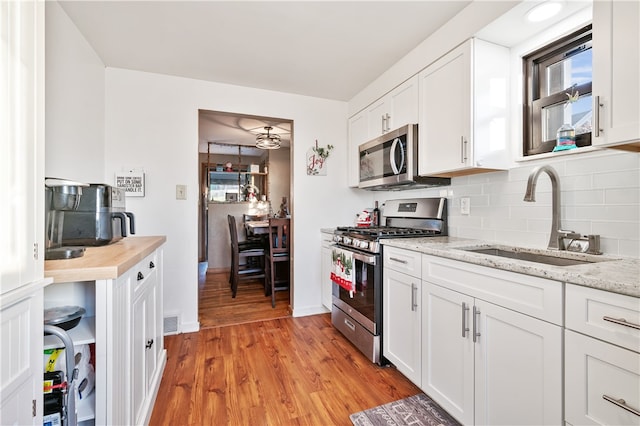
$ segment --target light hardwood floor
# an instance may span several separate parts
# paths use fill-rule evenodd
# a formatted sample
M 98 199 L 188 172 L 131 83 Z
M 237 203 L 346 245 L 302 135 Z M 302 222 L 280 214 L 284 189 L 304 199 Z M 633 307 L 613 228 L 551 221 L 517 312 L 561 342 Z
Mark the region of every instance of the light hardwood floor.
M 251 322 L 261 320 L 279 318 L 290 316 L 291 312 L 289 302 L 289 291 L 282 291 L 276 292 L 276 307 L 272 309 L 270 297 L 264 295 L 264 279 L 241 281 L 238 286 L 236 298 L 232 298 L 229 282 L 229 271 L 207 271 L 201 265 L 199 273 L 199 320 L 201 329 Z
M 350 425 L 349 414 L 419 393 L 419 389 L 392 367 L 380 367 L 372 363 L 352 346 L 331 324 L 330 313 L 306 317 L 285 318 L 206 329 L 196 333 L 167 336 L 165 342 L 168 354 L 168 360 L 151 420 L 152 425 Z
M 167 364 L 151 419 L 150 425 L 271 425 L 311 425 L 315 426 L 350 425 L 349 414 L 419 393 L 419 389 L 392 367 L 380 367 L 372 363 L 346 340 L 331 324 L 330 314 L 294 318 L 290 316 L 288 292 L 277 292 L 276 309 L 271 309 L 270 297 L 265 297 L 261 281 L 240 283 L 236 299 L 232 299 L 228 281 L 228 273 L 207 273 L 202 269 L 199 290 L 201 332 L 166 336 Z

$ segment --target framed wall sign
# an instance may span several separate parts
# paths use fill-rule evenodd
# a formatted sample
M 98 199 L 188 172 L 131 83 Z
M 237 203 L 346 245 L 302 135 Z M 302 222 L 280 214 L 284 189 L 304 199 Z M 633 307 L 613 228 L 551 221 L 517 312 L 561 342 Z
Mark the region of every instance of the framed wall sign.
M 128 172 L 124 172 L 116 173 L 115 180 L 115 186 L 124 190 L 126 196 L 145 197 L 145 176 L 144 172 L 138 172 L 130 171 Z

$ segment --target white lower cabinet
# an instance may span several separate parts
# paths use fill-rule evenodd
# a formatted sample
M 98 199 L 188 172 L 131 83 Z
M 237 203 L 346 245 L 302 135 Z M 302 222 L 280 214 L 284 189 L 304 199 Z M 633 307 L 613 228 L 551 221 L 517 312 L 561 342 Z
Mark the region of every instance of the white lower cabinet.
M 563 283 L 389 247 L 384 248 L 384 327 L 384 356 L 435 401 L 463 424 L 548 425 L 562 423 L 562 359 Z M 421 260 L 421 265 L 415 266 L 416 260 Z
M 421 284 L 420 279 L 392 270 L 385 270 L 383 286 L 383 331 L 383 354 L 394 366 L 417 386 L 421 386 L 421 378 L 422 361 L 420 340 L 421 336 Z
M 383 278 L 383 356 L 416 385 L 420 387 L 422 378 L 422 360 L 421 345 L 422 323 L 421 278 L 421 254 L 412 251 L 389 247 L 383 250 L 383 265 L 384 269 Z
M 116 278 L 57 282 L 46 288 L 45 301 L 54 306 L 68 304 L 86 306 L 88 313 L 95 316 L 84 318 L 77 327 L 68 331 L 75 344 L 95 343 L 95 388 L 92 394 L 78 405 L 78 421 L 101 425 L 141 425 L 149 423 L 166 360 L 166 353 L 163 342 L 163 247 L 158 247 Z M 94 249 L 91 253 L 84 254 L 88 258 L 92 256 L 109 257 Z M 101 250 L 112 250 L 111 254 L 118 253 L 117 246 L 113 245 Z M 41 367 L 43 358 L 40 354 L 39 361 Z M 130 248 L 134 254 L 136 249 Z
M 568 284 L 566 294 L 565 369 L 565 418 L 568 425 L 640 425 L 640 299 L 633 297 Z
M 135 424 L 148 424 L 150 419 L 157 390 L 161 379 L 162 369 L 157 368 L 163 361 L 164 353 L 162 333 L 162 315 L 158 315 L 161 310 L 162 302 L 158 276 L 162 272 L 158 270 L 160 252 L 151 255 L 141 263 L 138 269 L 134 269 L 136 284 L 133 285 L 132 304 L 132 378 L 132 413 Z
M 333 262 L 332 257 L 332 242 L 333 232 L 321 232 L 322 245 L 321 246 L 321 276 L 320 280 L 321 284 L 321 293 L 322 305 L 330 311 L 332 310 L 332 281 L 330 278 Z
M 487 425 L 492 424 L 558 424 L 561 420 L 561 327 L 519 313 L 424 281 L 423 288 L 424 326 L 423 341 L 423 370 L 422 389 L 462 423 Z
M 41 425 L 43 418 L 42 378 L 43 374 L 42 355 L 43 289 L 44 281 L 38 281 L 15 289 L 0 296 L 0 327 L 3 341 L 0 348 L 0 425 Z

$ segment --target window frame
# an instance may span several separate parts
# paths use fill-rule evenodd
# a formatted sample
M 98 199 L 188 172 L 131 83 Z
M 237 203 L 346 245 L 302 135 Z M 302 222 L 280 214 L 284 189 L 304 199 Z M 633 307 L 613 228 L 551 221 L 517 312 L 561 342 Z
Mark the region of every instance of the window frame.
M 562 38 L 558 39 L 531 53 L 523 58 L 523 86 L 524 91 L 523 104 L 523 156 L 552 152 L 556 144 L 556 139 L 546 141 L 542 141 L 542 114 L 543 108 L 557 104 L 567 100 L 566 93 L 571 87 L 566 88 L 561 91 L 547 96 L 542 96 L 546 91 L 546 79 L 544 71 L 548 65 L 577 54 L 585 50 L 584 46 L 588 45 L 592 50 L 592 26 L 590 24 Z M 591 146 L 591 132 L 582 134 L 576 136 L 576 147 Z M 572 88 L 579 92 L 581 97 L 592 93 L 592 81 Z

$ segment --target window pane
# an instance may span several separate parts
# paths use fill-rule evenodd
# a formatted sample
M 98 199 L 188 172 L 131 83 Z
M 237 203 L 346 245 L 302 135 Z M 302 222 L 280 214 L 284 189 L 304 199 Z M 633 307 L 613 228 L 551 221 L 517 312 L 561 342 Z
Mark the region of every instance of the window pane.
M 577 101 L 572 103 L 564 102 L 555 104 L 542 108 L 542 141 L 546 141 L 555 140 L 557 129 L 565 123 L 569 123 L 573 125 L 576 131 L 576 135 L 591 132 L 592 120 L 592 102 L 591 93 L 580 97 Z
M 581 85 L 592 81 L 592 48 L 588 49 L 555 63 L 546 68 L 547 87 L 547 92 L 545 96 L 560 92 L 575 85 Z

